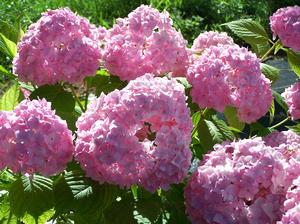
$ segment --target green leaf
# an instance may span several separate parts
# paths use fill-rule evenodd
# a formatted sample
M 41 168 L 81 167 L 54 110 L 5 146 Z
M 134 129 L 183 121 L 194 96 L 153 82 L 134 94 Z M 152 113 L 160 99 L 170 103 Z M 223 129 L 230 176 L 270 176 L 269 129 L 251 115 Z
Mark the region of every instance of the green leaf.
M 67 122 L 68 128 L 69 129 L 74 132 L 75 132 L 76 128 L 76 122 L 78 119 L 80 115 L 80 113 L 75 112 L 77 111 L 68 112 L 60 111 L 56 111 L 56 114 L 60 117 Z
M 2 20 L 0 20 L 0 29 L 2 34 L 10 40 L 16 43 L 20 40 L 21 32 L 20 19 L 17 19 L 17 24 L 12 24 L 6 21 Z
M 250 44 L 252 48 L 253 51 L 260 57 L 261 57 L 267 53 L 270 48 L 270 45 L 268 41 L 264 41 L 264 42 L 257 44 Z
M 213 140 L 209 130 L 207 124 L 204 119 L 201 119 L 198 125 L 198 136 L 200 141 L 201 149 L 203 149 L 202 155 L 203 154 L 212 149 L 214 144 L 215 144 Z
M 16 179 L 12 173 L 7 169 L 6 169 L 2 170 L 2 171 L 0 175 L 0 190 L 3 190 L 8 191 L 11 185 Z
M 14 109 L 18 104 L 22 98 L 22 96 L 18 83 L 16 83 L 8 89 L 1 98 L 0 101 L 0 110 L 2 110 L 9 111 Z
M 121 81 L 118 77 L 114 76 L 110 76 L 109 74 L 105 72 L 100 72 L 103 70 L 99 70 L 101 71 L 98 71 L 96 76 L 92 77 L 88 77 L 85 79 L 87 83 L 89 89 L 94 89 L 95 93 L 96 96 L 100 96 L 100 95 L 102 92 L 106 94 L 116 89 L 121 89 L 127 85 L 127 82 Z
M 74 211 L 81 215 L 92 216 L 97 214 L 101 214 L 103 209 L 104 209 L 112 203 L 116 197 L 117 189 L 115 186 L 104 184 L 101 185 L 94 181 L 90 179 L 85 177 L 83 172 L 80 170 L 74 170 L 61 175 L 55 182 L 54 187 L 55 203 L 55 207 L 57 214 L 62 214 L 67 213 L 70 211 Z
M 109 224 L 123 223 L 130 224 L 137 224 L 137 220 L 134 217 L 134 213 L 133 215 L 134 209 L 134 201 L 131 199 L 133 198 L 125 197 L 118 201 L 114 201 L 104 212 L 104 223 Z
M 155 223 L 156 220 L 160 217 L 162 208 L 161 206 L 160 198 L 156 195 L 151 198 L 145 199 L 140 199 L 136 204 L 136 210 L 140 216 L 141 215 L 143 218 L 147 218 L 151 223 Z
M 48 85 L 44 85 L 33 91 L 30 96 L 30 99 L 36 99 L 40 98 L 40 99 L 44 98 L 48 101 L 52 103 L 52 108 L 56 110 L 58 112 L 73 112 L 73 111 L 75 107 L 75 101 L 71 93 L 64 90 L 62 86 L 60 85 L 54 85 L 52 86 Z
M 182 77 L 176 77 L 175 79 L 181 84 L 183 85 L 185 89 L 191 88 L 192 87 L 189 83 L 186 78 Z
M 273 84 L 279 77 L 280 69 L 278 69 L 274 67 L 264 63 L 260 63 L 261 71 Z
M 258 122 L 257 122 L 250 124 L 250 136 L 257 135 L 263 137 L 261 136 L 265 136 L 271 133 L 273 131 L 269 128 L 267 128 L 263 126 L 263 125 Z
M 223 120 L 219 119 L 218 119 L 216 115 L 213 115 L 212 117 L 212 121 L 218 129 L 222 136 L 222 141 L 227 140 L 233 140 L 235 139 L 235 135 L 234 134 Z
M 269 121 L 269 125 L 270 124 L 273 122 L 275 114 L 275 104 L 273 99 L 270 107 L 269 110 L 270 117 Z
M 1 52 L 5 55 L 12 59 L 14 58 L 17 52 L 17 47 L 15 43 L 7 38 L 1 33 L 0 34 L 0 52 Z
M 24 176 L 20 177 L 13 183 L 9 192 L 9 197 L 11 209 L 14 214 L 18 217 L 22 217 L 26 214 L 31 215 L 36 220 L 45 212 L 52 208 L 54 205 L 54 200 L 52 186 L 52 180 L 48 178 L 38 175 L 34 175 L 28 177 Z
M 224 114 L 230 126 L 237 129 L 241 131 L 244 129 L 245 125 L 246 124 L 240 121 L 239 120 L 237 115 L 237 111 L 236 108 L 228 106 L 227 106 L 224 111 Z
M 212 138 L 213 142 L 217 143 L 221 143 L 222 141 L 222 137 L 223 137 L 218 128 L 212 121 L 208 120 L 204 120 L 208 128 L 210 134 Z
M 184 190 L 185 184 L 181 183 L 181 184 L 172 185 L 168 191 L 163 191 L 162 194 L 163 207 L 166 209 L 165 213 L 167 212 L 169 213 L 169 217 L 166 223 L 175 224 L 190 224 L 190 221 L 189 221 L 185 212 L 184 197 Z
M 44 212 L 43 214 L 39 216 L 37 220 L 32 216 L 30 214 L 26 213 L 25 214 L 21 219 L 21 221 L 25 223 L 26 224 L 44 224 L 52 218 L 55 213 L 55 211 L 52 207 L 52 209 L 48 209 L 50 210 Z
M 18 223 L 18 219 L 17 218 L 11 211 L 9 202 L 8 197 L 5 197 L 1 200 L 0 205 L 0 223 L 3 224 L 16 224 Z
M 268 35 L 264 28 L 257 22 L 250 19 L 242 19 L 240 20 L 234 21 L 227 23 L 223 24 L 221 24 L 226 26 L 239 37 L 252 46 L 253 50 L 260 56 L 264 55 L 264 53 L 266 53 L 270 47 Z
M 288 62 L 291 68 L 296 74 L 299 78 L 300 76 L 300 55 L 298 54 L 297 54 L 291 50 L 288 49 L 286 52 L 287 52 L 288 60 Z
M 263 41 L 268 41 L 268 35 L 264 28 L 257 22 L 250 19 L 243 19 L 234 21 L 232 21 L 221 25 L 225 25 L 238 36 L 250 44 L 253 43 L 259 44 Z
M 290 126 L 286 126 L 288 129 L 292 131 L 298 135 L 300 135 L 300 124 L 296 124 L 298 125 Z
M 33 86 L 23 82 L 19 82 L 20 87 L 25 89 L 26 90 L 31 91 L 29 92 L 33 92 L 35 90 Z
M 287 112 L 288 111 L 288 107 L 285 101 L 281 95 L 277 92 L 274 90 L 272 90 L 273 97 L 274 97 L 276 102 Z
M 2 66 L 0 64 L 0 74 L 9 78 L 14 79 L 17 77 L 11 73 Z
M 192 135 L 193 137 L 198 135 L 198 130 L 197 132 L 198 128 L 198 124 L 200 120 L 201 116 L 201 115 L 200 111 L 195 112 L 192 116 L 192 120 L 194 128 L 193 127 Z
M 279 41 L 278 41 L 275 47 L 274 54 L 275 56 L 277 54 L 279 50 L 283 49 L 282 43 Z

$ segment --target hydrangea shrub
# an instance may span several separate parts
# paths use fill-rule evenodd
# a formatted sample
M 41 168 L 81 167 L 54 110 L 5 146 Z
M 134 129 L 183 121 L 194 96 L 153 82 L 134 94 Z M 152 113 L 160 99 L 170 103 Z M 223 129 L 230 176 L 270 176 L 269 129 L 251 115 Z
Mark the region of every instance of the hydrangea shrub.
M 166 11 L 161 12 L 151 6 L 142 5 L 123 18 L 118 18 L 111 28 L 97 27 L 67 8 L 49 10 L 42 14 L 41 18 L 30 26 L 19 43 L 15 43 L 0 33 L 0 52 L 13 60 L 10 68 L 0 67 L 0 74 L 13 84 L 0 98 L 0 222 L 33 224 L 40 223 L 103 223 L 107 224 L 124 223 L 205 223 L 209 224 L 254 223 L 275 224 L 300 223 L 299 202 L 300 141 L 299 106 L 299 82 L 294 83 L 282 93 L 277 91 L 273 85 L 279 77 L 279 70 L 265 62 L 279 51 L 286 54 L 292 70 L 300 77 L 299 66 L 299 6 L 280 9 L 270 17 L 271 29 L 276 39 L 272 39 L 263 26 L 253 20 L 245 19 L 223 24 L 248 44 L 240 48 L 226 32 L 209 31 L 201 33 L 190 46 L 180 32 L 173 27 L 172 20 Z

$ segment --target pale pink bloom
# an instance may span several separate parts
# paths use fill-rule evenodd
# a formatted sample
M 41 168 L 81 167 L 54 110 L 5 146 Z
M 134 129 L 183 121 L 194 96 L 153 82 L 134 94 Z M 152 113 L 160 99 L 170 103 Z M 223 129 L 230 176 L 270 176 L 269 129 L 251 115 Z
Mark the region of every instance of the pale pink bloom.
M 292 6 L 294 7 L 279 8 L 270 18 L 270 22 L 271 28 L 273 32 L 274 37 L 278 36 L 284 46 L 291 48 L 293 51 L 298 52 L 300 49 L 300 7 L 298 6 Z
M 273 223 L 281 219 L 281 206 L 285 197 L 285 193 L 289 186 L 285 181 L 286 174 L 285 171 L 286 163 L 281 153 L 268 146 L 265 145 L 261 138 L 253 138 L 215 146 L 213 151 L 205 155 L 203 160 L 197 170 L 192 176 L 185 189 L 185 200 L 187 212 L 193 224 L 194 223 L 207 223 L 220 224 L 241 223 L 250 224 L 254 223 L 258 224 Z
M 202 108 L 207 107 L 212 108 L 220 112 L 223 112 L 226 106 L 236 107 L 239 119 L 244 122 L 251 123 L 257 120 L 267 113 L 272 101 L 272 94 L 270 86 L 270 82 L 261 72 L 259 59 L 252 53 L 245 48 L 241 48 L 236 45 L 220 45 L 218 46 L 213 46 L 205 50 L 199 58 L 193 62 L 188 71 L 187 79 L 192 86 L 191 95 L 194 102 L 198 104 Z
M 19 172 L 23 174 L 28 174 L 39 173 L 43 175 L 48 176 L 59 173 L 65 169 L 67 164 L 72 158 L 74 148 L 72 140 L 72 133 L 68 128 L 66 122 L 59 117 L 55 115 L 55 111 L 51 110 L 51 104 L 44 99 L 42 100 L 24 100 L 17 106 L 14 112 L 10 112 L 3 126 L 1 124 L 0 132 L 1 140 L 0 144 L 1 158 L 1 165 L 4 164 L 14 172 Z M 0 123 L 1 121 L 1 114 L 0 116 Z
M 153 192 L 160 187 L 166 189 L 173 183 L 180 183 L 186 175 L 190 166 L 191 154 L 190 147 L 192 124 L 189 111 L 185 101 L 184 88 L 174 80 L 169 80 L 165 78 L 154 78 L 151 74 L 147 74 L 129 82 L 128 86 L 121 90 L 116 90 L 106 95 L 102 94 L 99 98 L 94 100 L 89 106 L 88 110 L 79 118 L 76 124 L 78 137 L 76 142 L 75 157 L 80 163 L 87 176 L 102 183 L 106 182 L 124 187 L 128 187 L 134 184 L 140 184 L 148 190 Z
M 61 81 L 72 83 L 80 82 L 87 76 L 94 76 L 100 64 L 101 55 L 100 50 L 100 44 L 101 38 L 104 38 L 104 29 L 97 29 L 94 25 L 90 24 L 88 20 L 73 13 L 67 8 L 62 9 L 50 10 L 42 14 L 42 16 L 36 23 L 32 24 L 18 45 L 18 53 L 13 62 L 13 69 L 15 74 L 17 74 L 20 80 L 26 82 L 31 82 L 37 85 L 54 84 Z
M 132 80 L 147 73 L 151 73 L 155 75 L 163 75 L 166 73 L 170 73 L 174 76 L 184 76 L 188 65 L 189 55 L 186 47 L 187 41 L 183 39 L 181 33 L 176 31 L 172 26 L 172 21 L 166 11 L 161 13 L 157 10 L 149 6 L 142 5 L 128 15 L 128 17 L 123 19 L 118 19 L 116 24 L 109 30 L 105 40 L 106 42 L 104 56 L 105 66 L 111 74 L 118 76 L 123 80 Z
M 201 52 L 207 48 L 211 47 L 211 46 L 230 45 L 234 45 L 233 39 L 226 34 L 228 33 L 223 32 L 210 31 L 202 33 L 194 40 L 192 47 L 192 50 L 197 52 Z
M 300 177 L 298 177 L 298 178 L 294 180 L 292 185 L 286 195 L 286 199 L 284 203 L 284 214 L 283 214 L 281 222 L 278 223 L 283 224 L 299 224 L 300 222 Z
M 282 93 L 282 95 L 284 98 L 288 106 L 288 111 L 290 114 L 293 120 L 296 120 L 300 118 L 300 82 L 297 82 L 290 87 L 285 89 L 284 93 Z

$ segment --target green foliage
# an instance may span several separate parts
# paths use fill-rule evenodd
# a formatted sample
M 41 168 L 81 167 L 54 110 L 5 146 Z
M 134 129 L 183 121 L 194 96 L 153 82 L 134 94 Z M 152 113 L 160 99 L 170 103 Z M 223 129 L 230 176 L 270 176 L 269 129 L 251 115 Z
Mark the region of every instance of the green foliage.
M 2 66 L 0 64 L 0 75 L 2 75 L 9 78 L 14 79 L 15 79 L 15 76 Z
M 18 83 L 15 83 L 8 89 L 0 99 L 0 110 L 5 110 L 7 111 L 12 110 L 16 107 L 23 97 L 22 92 L 21 94 L 20 88 Z
M 9 197 L 11 212 L 19 218 L 23 218 L 26 213 L 33 217 L 37 221 L 39 217 L 54 206 L 53 184 L 51 179 L 36 174 L 31 176 L 22 176 L 17 179 L 12 185 L 9 191 Z
M 277 92 L 274 90 L 273 89 L 272 93 L 275 100 L 284 110 L 286 112 L 288 111 L 288 107 L 285 101 L 281 95 Z
M 300 124 L 296 124 L 298 125 L 291 126 L 287 126 L 288 129 L 294 132 L 299 135 L 300 135 Z
M 96 96 L 100 96 L 100 95 L 102 92 L 106 94 L 114 90 L 115 89 L 121 89 L 127 85 L 127 82 L 123 81 L 120 80 L 117 76 L 113 76 L 103 70 L 99 70 L 96 75 L 97 76 L 91 77 L 87 77 L 86 80 L 88 89 L 93 91 L 94 92 Z
M 288 61 L 291 68 L 300 79 L 300 55 L 296 53 L 291 50 L 287 50 L 286 52 L 287 52 Z
M 56 110 L 56 114 L 60 116 L 63 119 L 67 121 L 68 125 L 69 128 L 74 131 L 75 129 L 75 125 L 76 121 L 80 114 L 75 111 L 75 101 L 72 94 L 64 89 L 63 86 L 59 85 L 55 85 L 51 86 L 49 85 L 45 85 L 38 88 L 31 93 L 30 98 L 31 99 L 41 99 L 45 98 L 48 102 L 51 102 L 51 105 L 54 110 Z
M 273 83 L 277 81 L 279 77 L 280 70 L 277 68 L 267 64 L 263 63 L 259 64 L 261 65 L 261 72 Z
M 252 49 L 258 56 L 262 56 L 269 50 L 270 46 L 267 32 L 265 30 L 259 23 L 250 19 L 240 19 L 242 20 L 233 21 L 228 23 L 222 24 L 225 25 L 234 33 L 240 38 L 244 40 L 247 43 L 251 45 Z
M 12 212 L 10 207 L 10 203 L 8 198 L 7 195 L 1 197 L 0 206 L 0 222 L 3 224 L 16 224 L 18 223 L 18 219 L 17 218 Z
M 242 131 L 244 129 L 245 125 L 246 124 L 240 121 L 239 120 L 237 115 L 237 111 L 236 108 L 228 106 L 227 106 L 224 111 L 224 114 L 230 126 L 239 130 L 240 131 Z
M 55 200 L 56 216 L 59 216 L 63 214 L 67 214 L 71 211 L 75 212 L 75 220 L 82 224 L 85 219 L 86 221 L 90 220 L 90 223 L 96 223 L 103 219 L 102 215 L 105 208 L 114 202 L 117 192 L 117 188 L 118 187 L 106 184 L 100 185 L 85 176 L 81 170 L 73 170 L 60 175 L 56 181 L 54 186 Z
M 49 85 L 45 85 L 43 86 L 38 88 L 30 94 L 30 99 L 40 99 L 44 98 L 48 101 L 52 103 L 53 110 L 54 109 L 58 111 L 71 112 L 73 111 L 75 106 L 75 102 L 73 97 L 71 93 L 66 91 L 61 85 L 55 85 L 51 86 Z
M 12 59 L 13 59 L 17 52 L 17 47 L 15 43 L 7 38 L 1 33 L 0 34 L 0 52 Z

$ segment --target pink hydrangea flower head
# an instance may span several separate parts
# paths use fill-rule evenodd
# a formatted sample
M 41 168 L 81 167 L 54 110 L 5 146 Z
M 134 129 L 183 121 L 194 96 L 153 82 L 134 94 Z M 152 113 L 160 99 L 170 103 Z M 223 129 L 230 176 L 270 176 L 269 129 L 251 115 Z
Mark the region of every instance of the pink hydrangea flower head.
M 161 187 L 165 189 L 172 183 L 177 183 L 183 180 L 186 175 L 190 165 L 191 155 L 189 148 L 192 126 L 189 110 L 186 105 L 184 92 L 184 88 L 173 79 L 155 77 L 149 74 L 147 74 L 129 82 L 128 86 L 121 90 L 116 90 L 106 95 L 102 94 L 100 97 L 90 104 L 88 109 L 78 120 L 76 125 L 78 129 L 77 134 L 78 136 L 75 151 L 75 158 L 80 162 L 82 167 L 85 171 L 86 175 L 102 183 L 106 182 L 124 187 L 128 187 L 133 184 L 139 184 L 152 192 Z
M 281 222 L 278 223 L 283 224 L 299 224 L 300 222 L 300 177 L 299 177 L 294 180 L 294 181 L 286 195 L 286 199 L 284 202 L 284 214 L 283 214 Z
M 55 113 L 51 108 L 51 104 L 44 99 L 40 100 L 24 100 L 18 105 L 10 119 L 10 126 L 13 131 L 13 137 L 8 138 L 7 143 L 9 147 L 6 154 L 8 162 L 6 166 L 15 172 L 20 172 L 24 174 L 40 173 L 43 175 L 48 176 L 59 173 L 65 168 L 67 163 L 71 160 L 74 149 L 72 138 L 72 133 L 68 130 L 66 122 L 59 117 L 55 115 Z
M 286 180 L 287 184 L 291 184 L 293 180 L 299 176 L 300 164 L 300 136 L 290 130 L 286 131 L 282 131 L 282 132 L 275 131 L 268 135 L 263 138 L 265 142 L 265 144 L 272 147 L 277 151 L 281 153 L 285 159 L 287 163 L 287 165 L 285 169 L 287 173 L 287 175 Z
M 250 52 L 245 48 L 241 48 L 236 45 L 221 45 L 217 46 L 213 46 L 205 50 L 199 58 L 193 62 L 188 71 L 187 79 L 192 86 L 191 94 L 193 101 L 199 105 L 202 108 L 206 107 L 213 108 L 220 112 L 223 112 L 226 106 L 231 106 L 237 109 L 239 119 L 244 122 L 251 123 L 263 116 L 267 112 L 272 100 L 272 94 L 270 86 L 270 81 L 261 73 L 259 60 L 256 55 Z
M 283 45 L 290 48 L 296 52 L 300 51 L 300 41 L 299 43 L 300 35 L 300 7 L 298 6 L 292 6 L 294 7 L 279 8 L 270 18 L 270 23 L 272 31 L 274 36 L 278 36 L 280 39 Z
M 42 16 L 36 23 L 32 24 L 18 45 L 18 53 L 13 62 L 13 69 L 15 74 L 17 74 L 20 80 L 26 82 L 31 82 L 37 85 L 54 84 L 60 81 L 72 83 L 81 82 L 86 76 L 95 75 L 100 63 L 101 54 L 99 40 L 104 37 L 95 26 L 90 24 L 88 20 L 73 13 L 67 8 L 50 10 L 42 14 Z
M 300 152 L 300 136 L 298 135 L 294 132 L 290 130 L 286 131 L 278 132 L 280 131 L 275 131 L 268 135 L 262 138 L 264 140 L 266 145 L 270 146 L 279 150 L 284 154 L 285 154 L 287 158 L 291 157 L 294 153 Z
M 194 41 L 192 46 L 192 50 L 198 52 L 202 52 L 203 50 L 212 46 L 227 45 L 234 45 L 233 39 L 226 34 L 228 33 L 222 32 L 209 31 L 207 32 L 201 33 Z
M 2 111 L 0 111 L 0 170 L 1 170 L 6 167 L 9 162 L 10 162 L 8 157 L 7 156 L 7 152 L 11 150 L 11 148 L 12 148 L 10 143 L 13 139 L 14 137 L 14 132 L 12 128 L 11 123 L 12 112 Z
M 296 83 L 290 87 L 285 89 L 284 93 L 282 93 L 282 95 L 284 98 L 289 108 L 289 110 L 288 110 L 293 120 L 296 120 L 300 118 L 300 82 L 298 82 Z
M 174 76 L 185 75 L 189 60 L 189 54 L 186 47 L 187 43 L 183 38 L 181 34 L 172 27 L 172 21 L 166 11 L 161 13 L 157 10 L 149 6 L 142 5 L 128 15 L 128 17 L 124 19 L 118 19 L 116 24 L 108 32 L 104 54 L 105 67 L 108 69 L 111 74 L 118 76 L 123 80 L 132 80 L 147 73 L 152 73 L 156 75 L 162 75 L 169 72 Z
M 280 206 L 285 197 L 285 193 L 288 188 L 284 180 L 285 176 L 284 168 L 285 164 L 281 154 L 270 147 L 265 145 L 261 138 L 256 138 L 252 139 L 246 139 L 235 142 L 216 145 L 213 151 L 206 155 L 197 170 L 192 176 L 187 185 L 184 193 L 187 213 L 193 223 L 211 223 L 215 224 L 236 223 L 254 223 L 258 224 L 273 223 L 281 219 L 281 215 Z

